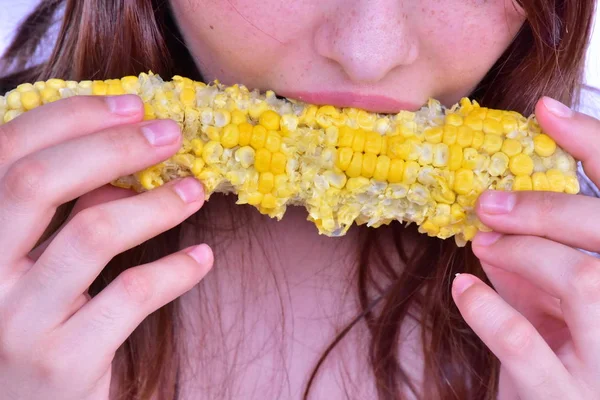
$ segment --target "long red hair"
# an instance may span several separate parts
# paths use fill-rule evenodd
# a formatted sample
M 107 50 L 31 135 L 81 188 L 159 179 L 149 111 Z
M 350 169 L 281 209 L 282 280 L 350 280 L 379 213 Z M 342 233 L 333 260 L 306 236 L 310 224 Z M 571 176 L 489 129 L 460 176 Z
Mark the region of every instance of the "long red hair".
M 305 393 L 306 398 L 321 365 L 330 352 L 360 320 L 365 320 L 370 335 L 369 358 L 380 399 L 398 399 L 407 388 L 423 399 L 463 400 L 470 399 L 492 399 L 496 397 L 499 362 L 464 322 L 450 296 L 450 281 L 456 272 L 470 272 L 488 281 L 469 247 L 457 248 L 452 241 L 442 241 L 417 234 L 415 230 L 396 223 L 375 230 L 360 228 L 362 245 L 357 252 L 358 295 L 362 310 L 331 342 L 312 372 Z M 152 70 L 165 78 L 177 74 L 200 80 L 201 76 L 187 50 L 166 3 L 159 0 L 44 0 L 20 26 L 14 40 L 3 57 L 4 76 L 0 81 L 0 94 L 21 83 L 57 77 L 74 80 L 113 78 Z M 528 19 L 513 42 L 470 96 L 485 106 L 513 110 L 526 114 L 532 113 L 536 102 L 544 94 L 569 104 L 576 105 L 582 87 L 584 60 L 590 34 L 595 0 L 518 0 Z M 149 399 L 154 393 L 165 399 L 177 398 L 177 374 L 183 352 L 177 340 L 180 304 L 175 300 L 148 317 L 120 349 L 115 359 L 115 371 L 122 399 Z M 130 266 L 155 260 L 180 248 L 178 226 L 139 246 L 116 256 L 93 284 L 91 294 L 99 292 L 122 271 Z M 424 361 L 424 382 L 416 389 L 399 362 L 398 344 L 403 322 L 414 317 L 421 326 Z M 32 65 L 36 52 L 44 42 L 53 21 L 63 7 L 64 14 L 54 49 L 48 60 L 38 65 Z M 65 219 L 72 207 L 72 202 L 61 207 L 42 240 L 49 236 Z M 393 237 L 397 256 L 390 259 L 383 256 L 380 237 Z M 189 221 L 202 220 L 211 207 L 209 203 Z M 415 242 L 417 251 L 410 253 L 404 249 L 407 241 Z M 198 239 L 209 237 L 211 233 L 207 228 L 199 228 Z

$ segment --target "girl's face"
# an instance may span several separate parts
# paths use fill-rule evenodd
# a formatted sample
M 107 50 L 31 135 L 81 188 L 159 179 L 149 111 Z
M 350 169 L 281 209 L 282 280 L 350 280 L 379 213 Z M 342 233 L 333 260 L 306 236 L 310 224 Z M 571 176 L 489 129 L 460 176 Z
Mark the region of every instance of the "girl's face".
M 318 104 L 332 104 L 340 107 L 353 106 L 379 112 L 396 112 L 402 109 L 416 110 L 431 97 L 450 105 L 469 94 L 509 45 L 525 20 L 521 10 L 510 0 L 215 0 L 170 0 L 181 31 L 206 81 L 217 79 L 226 84 L 241 83 L 251 88 L 270 89 L 280 95 Z

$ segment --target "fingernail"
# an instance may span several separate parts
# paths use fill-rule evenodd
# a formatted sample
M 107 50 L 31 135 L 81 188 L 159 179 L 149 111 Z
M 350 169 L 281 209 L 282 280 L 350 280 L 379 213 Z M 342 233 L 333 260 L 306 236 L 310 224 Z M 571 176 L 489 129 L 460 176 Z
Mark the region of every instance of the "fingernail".
M 202 185 L 199 181 L 194 178 L 189 177 L 182 180 L 176 183 L 174 187 L 174 190 L 181 199 L 186 203 L 190 203 L 196 201 L 202 197 L 203 193 L 203 189 Z
M 573 110 L 564 104 L 556 100 L 549 97 L 544 97 L 543 100 L 544 106 L 553 114 L 558 117 L 567 118 L 572 117 L 574 113 Z
M 154 121 L 148 122 L 141 125 L 141 129 L 143 134 L 150 144 L 154 146 L 162 146 L 175 143 L 181 135 L 179 127 L 174 121 L 166 120 L 156 120 Z
M 483 232 L 479 231 L 476 235 L 473 240 L 473 245 L 478 246 L 488 246 L 496 242 L 503 235 L 497 232 Z
M 192 257 L 198 264 L 205 265 L 209 263 L 212 258 L 212 251 L 208 245 L 204 244 L 199 245 L 194 247 L 190 249 L 186 250 L 186 253 Z
M 488 214 L 505 214 L 510 212 L 514 207 L 516 200 L 514 193 L 505 191 L 500 191 L 488 190 L 481 194 L 479 198 L 479 206 L 480 210 Z
M 476 282 L 475 278 L 473 276 L 465 274 L 457 274 L 453 282 L 453 286 L 455 293 L 460 295 L 464 292 Z
M 143 107 L 141 99 L 135 95 L 119 95 L 117 96 L 109 96 L 105 98 L 105 102 L 106 101 L 111 112 L 117 115 L 124 116 L 130 116 L 141 112 Z

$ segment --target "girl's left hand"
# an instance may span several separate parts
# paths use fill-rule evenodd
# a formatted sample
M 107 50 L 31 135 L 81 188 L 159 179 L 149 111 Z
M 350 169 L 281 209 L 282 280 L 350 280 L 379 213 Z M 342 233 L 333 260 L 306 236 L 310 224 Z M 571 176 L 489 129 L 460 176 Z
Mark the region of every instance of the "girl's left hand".
M 460 274 L 453 282 L 453 297 L 464 319 L 501 362 L 499 399 L 544 400 L 550 399 L 571 400 L 600 400 L 600 260 L 579 250 L 600 251 L 600 199 L 587 196 L 548 192 L 488 192 L 481 195 L 477 204 L 477 213 L 482 222 L 494 231 L 477 235 L 472 244 L 472 248 L 497 292 L 472 275 Z M 543 130 L 562 147 L 583 163 L 586 173 L 596 185 L 600 187 L 600 121 L 586 115 L 574 112 L 552 99 L 544 98 L 536 106 L 536 116 Z

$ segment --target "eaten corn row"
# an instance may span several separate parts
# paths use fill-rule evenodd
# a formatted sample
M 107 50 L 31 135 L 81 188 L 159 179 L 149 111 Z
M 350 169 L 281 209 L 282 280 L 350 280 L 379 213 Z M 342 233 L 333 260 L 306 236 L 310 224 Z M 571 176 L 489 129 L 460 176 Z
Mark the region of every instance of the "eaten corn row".
M 61 98 L 78 95 L 115 95 L 129 93 L 140 95 L 145 105 L 145 119 L 169 118 L 178 122 L 184 134 L 183 145 L 177 154 L 164 162 L 115 181 L 114 185 L 142 191 L 152 189 L 172 179 L 192 174 L 204 183 L 208 196 L 214 192 L 238 194 L 238 204 L 250 204 L 264 214 L 281 220 L 288 205 L 303 205 L 320 233 L 330 236 L 343 236 L 354 222 L 376 227 L 396 220 L 418 224 L 420 232 L 444 239 L 453 236 L 461 247 L 480 230 L 487 230 L 474 214 L 474 202 L 485 189 L 510 190 L 547 190 L 574 194 L 579 191 L 575 160 L 542 131 L 533 116 L 527 118 L 516 112 L 488 109 L 465 98 L 449 110 L 433 99 L 418 111 L 384 115 L 357 109 L 313 105 L 277 97 L 274 92 L 250 91 L 242 85 L 225 86 L 217 82 L 206 84 L 175 75 L 169 82 L 151 73 L 102 81 L 65 81 L 57 79 L 21 85 L 0 98 L 0 123 L 6 123 L 26 111 Z

